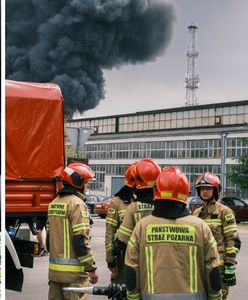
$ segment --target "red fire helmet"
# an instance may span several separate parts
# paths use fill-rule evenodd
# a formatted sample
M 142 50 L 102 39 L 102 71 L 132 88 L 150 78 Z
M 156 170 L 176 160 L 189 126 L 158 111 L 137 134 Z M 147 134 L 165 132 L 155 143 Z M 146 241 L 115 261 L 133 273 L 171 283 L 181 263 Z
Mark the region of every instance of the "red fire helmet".
M 195 187 L 199 196 L 200 196 L 200 187 L 207 186 L 212 187 L 214 188 L 215 198 L 217 199 L 219 194 L 221 190 L 221 186 L 219 177 L 218 176 L 214 174 L 209 172 L 205 172 L 197 178 L 195 185 Z
M 190 186 L 188 181 L 184 173 L 177 167 L 169 167 L 164 169 L 163 169 L 162 173 L 158 176 L 156 183 L 156 186 L 154 190 L 154 200 L 174 200 L 179 202 L 186 203 L 186 200 L 190 192 Z
M 136 186 L 135 185 L 135 178 L 134 169 L 137 164 L 137 162 L 136 162 L 132 164 L 126 169 L 125 176 L 125 182 L 124 184 L 130 187 Z
M 71 163 L 63 170 L 61 175 L 62 179 L 62 181 L 64 181 L 73 186 L 79 189 L 82 189 L 86 183 L 94 178 L 95 174 L 93 170 L 88 166 L 84 164 L 80 163 Z
M 159 165 L 153 160 L 149 158 L 146 158 L 139 161 L 134 168 L 135 180 L 135 184 L 137 189 L 152 188 L 153 188 L 154 185 L 158 176 L 161 172 L 161 169 Z

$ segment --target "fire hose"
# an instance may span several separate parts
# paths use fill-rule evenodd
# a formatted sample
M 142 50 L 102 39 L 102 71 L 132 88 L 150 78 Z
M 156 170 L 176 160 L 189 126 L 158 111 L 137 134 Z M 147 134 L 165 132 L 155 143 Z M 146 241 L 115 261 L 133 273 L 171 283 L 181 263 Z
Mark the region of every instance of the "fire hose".
M 89 294 L 96 295 L 107 296 L 109 300 L 110 299 L 115 300 L 113 299 L 120 300 L 126 300 L 127 298 L 126 291 L 126 287 L 125 285 L 113 284 L 111 283 L 109 286 L 105 287 L 81 287 L 83 288 L 77 287 L 65 287 L 64 286 L 63 291 L 68 292 L 73 292 Z

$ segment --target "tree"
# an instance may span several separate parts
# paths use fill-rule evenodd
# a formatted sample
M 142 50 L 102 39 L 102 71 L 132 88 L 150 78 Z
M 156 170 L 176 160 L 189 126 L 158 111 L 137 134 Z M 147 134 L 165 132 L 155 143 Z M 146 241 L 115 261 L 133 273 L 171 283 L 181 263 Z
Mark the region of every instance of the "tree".
M 237 160 L 237 164 L 233 165 L 231 168 L 230 172 L 226 174 L 227 178 L 229 179 L 241 189 L 242 191 L 247 192 L 248 190 L 248 151 L 241 156 L 239 156 L 235 158 L 233 158 Z M 245 144 L 248 144 L 248 142 L 246 139 Z

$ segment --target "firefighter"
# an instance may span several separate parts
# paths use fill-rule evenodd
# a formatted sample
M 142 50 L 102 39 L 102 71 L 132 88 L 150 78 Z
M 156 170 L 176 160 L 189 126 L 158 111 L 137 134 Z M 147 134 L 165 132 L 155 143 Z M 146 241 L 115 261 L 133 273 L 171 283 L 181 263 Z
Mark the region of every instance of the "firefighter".
M 76 287 L 83 287 L 88 286 L 88 281 L 93 284 L 98 281 L 98 276 L 96 272 L 96 267 L 90 246 L 90 240 L 89 233 L 90 229 L 89 222 L 89 213 L 85 202 L 85 193 L 88 187 L 88 182 L 93 179 L 94 173 L 92 169 L 86 165 L 81 163 L 71 163 L 63 170 L 61 175 L 63 183 L 63 188 L 58 192 L 58 196 L 49 204 L 48 213 L 47 231 L 48 241 L 47 245 L 50 251 L 49 262 L 49 300 L 69 300 L 89 299 L 85 294 L 67 292 L 63 292 L 62 288 L 71 286 Z
M 117 192 L 112 200 L 107 214 L 106 223 L 105 245 L 106 253 L 106 261 L 109 268 L 111 272 L 111 283 L 122 284 L 123 282 L 124 256 L 124 254 L 122 251 L 117 251 L 114 247 L 114 242 L 116 233 L 120 225 L 121 224 L 127 208 L 131 202 L 134 198 L 134 188 L 133 190 L 134 183 L 134 179 L 133 170 L 136 164 L 136 162 L 128 167 L 125 173 L 125 179 L 124 186 Z
M 191 215 L 186 207 L 186 202 L 189 192 L 189 184 L 187 179 L 183 172 L 177 167 L 168 167 L 158 176 L 154 193 L 154 209 L 151 215 L 141 219 L 135 228 L 128 243 L 125 260 L 125 278 L 126 282 L 128 299 L 136 300 L 140 299 L 189 300 L 220 300 L 221 296 L 220 292 L 221 284 L 218 253 L 215 239 L 206 223 L 200 219 Z
M 130 204 L 126 212 L 125 216 L 121 225 L 117 233 L 117 238 L 116 240 L 117 248 L 125 249 L 126 246 L 134 228 L 137 222 L 147 215 L 150 215 L 153 209 L 153 186 L 158 176 L 161 172 L 160 166 L 153 160 L 149 158 L 146 158 L 139 161 L 136 165 L 134 169 L 135 185 L 135 191 L 136 201 Z
M 197 178 L 195 187 L 198 195 L 203 201 L 203 205 L 192 213 L 204 220 L 209 226 L 216 240 L 220 259 L 222 275 L 222 299 L 227 299 L 228 292 L 229 288 L 228 287 L 236 284 L 236 278 L 235 274 L 236 266 L 236 255 L 239 251 L 241 244 L 237 231 L 236 220 L 233 211 L 228 207 L 218 202 L 219 195 L 221 188 L 219 177 L 214 174 L 207 172 Z

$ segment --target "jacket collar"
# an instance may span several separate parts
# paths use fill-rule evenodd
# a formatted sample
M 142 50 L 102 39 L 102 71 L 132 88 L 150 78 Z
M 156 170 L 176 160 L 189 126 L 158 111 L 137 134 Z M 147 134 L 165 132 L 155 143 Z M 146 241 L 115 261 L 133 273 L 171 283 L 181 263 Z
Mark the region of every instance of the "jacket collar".
M 152 215 L 157 216 L 155 217 L 160 217 L 164 218 L 173 219 L 184 217 L 190 215 L 190 213 L 185 204 L 177 202 L 176 202 L 173 200 L 157 200 L 153 202 L 154 206 L 154 209 L 152 213 Z

